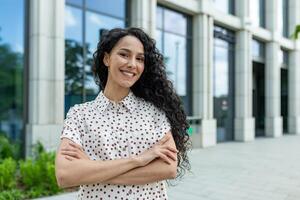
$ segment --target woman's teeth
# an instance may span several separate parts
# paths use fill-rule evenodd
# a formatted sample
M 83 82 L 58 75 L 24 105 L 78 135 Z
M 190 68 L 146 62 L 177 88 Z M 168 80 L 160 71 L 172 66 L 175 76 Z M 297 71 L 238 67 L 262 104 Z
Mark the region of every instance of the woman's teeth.
M 125 75 L 131 77 L 135 76 L 133 75 L 135 74 L 130 72 L 120 71 Z

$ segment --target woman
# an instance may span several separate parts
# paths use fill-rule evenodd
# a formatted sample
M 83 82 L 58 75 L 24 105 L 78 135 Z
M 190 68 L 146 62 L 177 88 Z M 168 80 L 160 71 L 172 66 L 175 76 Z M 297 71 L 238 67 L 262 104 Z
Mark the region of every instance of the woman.
M 79 199 L 167 199 L 166 190 L 164 180 L 175 178 L 182 175 L 190 166 L 187 157 L 187 151 L 189 147 L 189 139 L 186 131 L 188 126 L 182 104 L 171 83 L 167 78 L 163 61 L 163 57 L 158 51 L 153 40 L 139 28 L 120 29 L 116 28 L 109 31 L 103 36 L 97 47 L 94 57 L 93 71 L 97 82 L 102 90 L 94 101 L 76 105 L 70 109 L 67 115 L 61 137 L 61 142 L 56 159 L 56 177 L 60 187 L 80 186 Z

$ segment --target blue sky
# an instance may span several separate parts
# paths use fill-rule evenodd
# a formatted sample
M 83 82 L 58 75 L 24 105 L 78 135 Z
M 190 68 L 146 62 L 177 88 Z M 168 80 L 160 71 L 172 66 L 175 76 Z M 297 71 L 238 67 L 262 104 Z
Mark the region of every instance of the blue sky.
M 5 43 L 10 45 L 13 50 L 16 51 L 23 53 L 24 49 L 23 50 L 24 40 L 24 22 L 25 18 L 24 13 L 24 0 L 1 0 L 0 7 L 0 25 L 1 29 L 0 32 L 1 44 Z

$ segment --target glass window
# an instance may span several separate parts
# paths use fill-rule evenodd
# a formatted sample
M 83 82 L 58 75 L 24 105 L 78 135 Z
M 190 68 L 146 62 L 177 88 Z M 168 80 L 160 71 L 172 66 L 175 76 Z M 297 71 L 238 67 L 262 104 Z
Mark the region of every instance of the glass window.
M 66 3 L 69 4 L 80 6 L 83 6 L 83 0 L 66 0 Z
M 253 39 L 252 42 L 252 59 L 257 62 L 264 62 L 265 56 L 265 48 L 264 43 L 259 41 L 255 39 Z
M 188 16 L 166 8 L 158 6 L 157 11 L 157 29 L 156 34 L 157 48 L 161 51 L 164 56 L 166 67 L 168 77 L 173 83 L 177 93 L 182 98 L 187 113 L 191 115 L 191 95 L 189 90 L 191 83 L 191 76 L 189 68 L 189 62 L 191 53 L 188 53 L 192 50 L 190 49 L 191 37 L 191 28 L 190 26 L 191 20 Z
M 220 11 L 226 13 L 230 14 L 234 14 L 234 9 L 235 5 L 234 4 L 234 0 L 213 0 L 215 8 Z
M 213 79 L 213 83 L 214 117 L 217 121 L 217 142 L 227 141 L 233 139 L 233 130 L 234 108 L 234 33 L 221 27 L 214 26 L 214 58 Z
M 288 0 L 278 0 L 278 29 L 281 34 L 285 37 L 287 37 L 289 36 L 288 29 Z
M 66 6 L 65 9 L 65 113 L 69 108 L 69 107 L 75 104 L 82 102 L 83 94 L 83 80 L 82 82 L 83 74 L 83 56 L 82 33 L 82 25 L 81 21 L 82 19 L 83 13 L 81 9 L 73 8 L 75 7 Z
M 111 15 L 116 17 L 125 18 L 125 11 L 126 7 L 124 6 L 125 4 L 125 0 L 108 0 L 110 1 L 104 0 L 86 0 L 86 6 L 87 8 L 92 10 L 97 11 L 104 14 Z
M 25 19 L 24 8 L 24 0 L 2 0 L 0 8 L 0 134 L 4 134 L 14 140 L 21 140 L 21 132 L 23 128 L 23 86 L 24 58 L 24 23 Z
M 96 84 L 92 72 L 92 55 L 95 51 L 99 40 L 101 31 L 118 27 L 125 27 L 125 18 L 120 18 L 125 16 L 126 0 L 118 1 L 118 4 L 113 7 L 111 1 L 97 1 L 87 0 L 82 2 L 87 4 L 81 7 L 73 6 L 75 1 L 68 1 L 65 10 L 65 70 L 65 114 L 69 108 L 75 104 L 80 103 L 94 99 L 99 92 L 99 88 Z
M 278 53 L 278 57 L 281 68 L 287 68 L 288 66 L 288 51 L 281 49 Z
M 186 16 L 183 14 L 176 12 L 172 10 L 165 9 L 164 12 L 164 29 L 167 31 L 179 34 L 186 35 L 187 31 L 187 23 Z
M 261 27 L 265 27 L 265 0 L 254 0 L 250 2 L 250 18 L 251 16 L 253 26 Z

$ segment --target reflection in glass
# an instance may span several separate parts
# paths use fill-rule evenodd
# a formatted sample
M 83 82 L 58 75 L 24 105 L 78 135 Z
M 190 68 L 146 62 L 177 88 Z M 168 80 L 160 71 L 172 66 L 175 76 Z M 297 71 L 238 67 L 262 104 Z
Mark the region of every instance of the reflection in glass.
M 284 37 L 288 37 L 288 0 L 278 0 L 278 18 L 278 30 Z
M 23 78 L 24 46 L 24 0 L 2 0 L 0 5 L 0 134 L 4 134 L 14 140 L 21 140 L 21 132 L 23 128 Z
M 68 6 L 66 6 L 65 9 L 65 114 L 72 105 L 77 104 L 82 102 L 83 87 L 83 80 L 82 82 L 83 74 L 83 56 L 82 35 L 82 25 L 81 21 L 82 17 L 82 10 Z
M 230 14 L 234 14 L 234 0 L 213 0 L 214 4 L 214 7 L 218 10 L 222 12 Z
M 168 76 L 173 83 L 176 89 L 177 89 L 177 93 L 181 96 L 185 96 L 186 94 L 186 67 L 187 69 L 186 62 L 186 39 L 183 37 L 168 33 L 165 33 L 164 38 L 164 54 L 167 68 L 167 72 Z
M 186 35 L 187 29 L 187 21 L 185 15 L 182 14 L 168 9 L 165 9 L 164 12 L 164 29 L 167 31 L 174 32 L 172 33 L 177 33 L 182 35 Z
M 190 25 L 191 23 L 189 16 L 158 5 L 156 15 L 157 20 L 156 39 L 156 46 L 164 56 L 164 60 L 166 67 L 167 76 L 172 82 L 176 91 L 182 99 L 185 109 L 188 114 L 192 114 L 190 85 L 191 85 L 190 73 L 189 64 L 190 59 L 189 58 L 190 54 L 191 46 L 190 38 L 192 37 Z
M 156 28 L 162 28 L 163 26 L 163 10 L 162 8 L 158 6 L 156 10 Z
M 255 39 L 253 39 L 252 42 L 252 56 L 253 60 L 257 61 L 258 62 L 263 62 L 265 58 L 265 48 L 264 43 L 259 41 Z
M 86 7 L 95 11 L 98 11 L 102 13 L 118 17 L 123 18 L 125 18 L 125 0 L 86 0 Z
M 163 45 L 162 41 L 163 43 L 163 32 L 161 30 L 157 29 L 156 32 L 156 46 L 159 50 L 160 52 L 164 52 Z
M 221 142 L 233 139 L 233 130 L 234 108 L 234 90 L 233 92 L 234 82 L 233 74 L 234 68 L 234 51 L 233 47 L 234 37 L 233 33 L 229 31 L 225 31 L 220 27 L 214 27 L 214 55 L 213 78 L 213 85 L 214 113 L 214 117 L 217 121 L 217 142 Z
M 73 4 L 73 5 L 82 6 L 83 4 L 83 0 L 66 0 L 66 3 Z
M 252 25 L 258 27 L 265 27 L 265 0 L 252 0 L 250 3 L 250 17 L 252 20 Z

